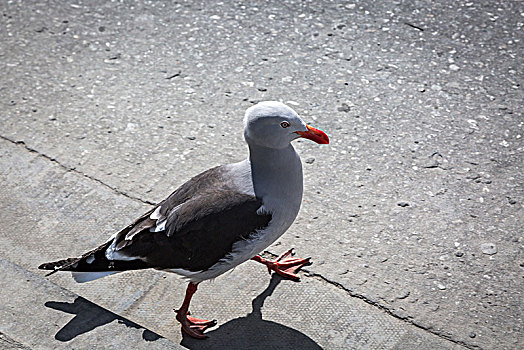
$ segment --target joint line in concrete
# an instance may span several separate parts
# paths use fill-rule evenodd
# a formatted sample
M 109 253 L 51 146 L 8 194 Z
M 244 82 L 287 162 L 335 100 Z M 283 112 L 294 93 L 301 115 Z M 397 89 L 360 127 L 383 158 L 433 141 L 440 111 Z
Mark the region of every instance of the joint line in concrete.
M 301 269 L 306 273 L 305 276 L 312 278 L 339 288 L 352 297 L 357 298 L 385 312 L 389 315 L 424 331 L 466 348 L 477 350 L 481 349 L 479 346 L 468 344 L 462 341 L 454 339 L 447 335 L 431 329 L 417 323 L 412 319 L 408 317 L 399 315 L 386 306 L 370 299 L 364 295 L 356 292 L 344 286 L 338 282 L 330 280 L 320 274 L 309 271 L 305 269 Z
M 418 324 L 413 320 L 407 317 L 400 316 L 384 305 L 370 299 L 365 296 L 345 287 L 339 283 L 328 279 L 320 274 L 309 271 L 305 269 L 301 270 L 305 272 L 306 277 L 312 278 L 336 287 L 342 290 L 350 296 L 362 300 L 368 304 L 373 306 L 385 312 L 395 318 L 403 321 L 424 331 L 432 334 L 466 348 L 477 350 L 482 348 L 475 345 L 468 344 L 462 341 L 456 340 L 446 335 L 430 329 L 422 325 Z M 54 158 L 28 146 L 24 141 L 16 141 L 0 134 L 0 138 L 5 140 L 13 144 L 21 146 L 26 150 L 54 163 L 69 172 L 73 172 L 87 178 L 92 181 L 96 182 L 110 189 L 114 192 L 127 198 L 138 201 L 145 204 L 151 205 L 155 205 L 155 203 L 128 194 L 88 174 L 80 172 L 76 168 L 67 166 L 61 163 Z M 263 252 L 275 257 L 278 256 L 268 251 Z
M 456 340 L 446 335 L 430 329 L 419 324 L 408 317 L 404 317 L 397 314 L 395 312 L 384 305 L 372 300 L 367 297 L 348 288 L 338 282 L 332 281 L 318 273 L 314 273 L 309 270 L 302 268 L 301 271 L 305 272 L 301 277 L 313 278 L 317 280 L 335 287 L 343 291 L 350 296 L 361 300 L 372 306 L 377 308 L 391 316 L 407 323 L 415 327 L 451 342 L 469 349 L 477 350 L 481 349 L 479 346 L 468 344 L 462 341 Z M 277 255 L 269 251 L 264 251 L 265 254 L 276 258 Z
M 143 203 L 144 204 L 153 205 L 157 204 L 150 201 L 141 199 L 141 198 L 128 194 L 117 188 L 103 182 L 103 181 L 85 173 L 81 172 L 75 168 L 63 164 L 54 158 L 43 153 L 35 149 L 30 147 L 23 141 L 16 141 L 0 134 L 0 138 L 13 144 L 18 145 L 22 147 L 27 151 L 34 153 L 43 158 L 56 164 L 68 172 L 72 172 L 76 174 L 80 175 L 90 180 L 98 183 L 108 188 L 114 192 L 127 198 Z

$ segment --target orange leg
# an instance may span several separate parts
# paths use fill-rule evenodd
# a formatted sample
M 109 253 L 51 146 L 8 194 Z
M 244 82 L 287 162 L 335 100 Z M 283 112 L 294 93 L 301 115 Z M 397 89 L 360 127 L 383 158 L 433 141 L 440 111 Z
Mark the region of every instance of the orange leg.
M 273 271 L 282 276 L 288 278 L 295 280 L 299 280 L 299 276 L 295 274 L 298 269 L 309 262 L 310 258 L 303 259 L 301 258 L 286 258 L 293 254 L 292 249 L 289 249 L 274 260 L 273 261 L 265 259 L 258 255 L 257 255 L 250 259 L 263 264 L 267 266 L 269 273 Z
M 218 322 L 215 320 L 211 320 L 199 319 L 189 316 L 189 306 L 191 299 L 193 295 L 197 289 L 198 283 L 189 282 L 183 303 L 179 310 L 175 310 L 176 314 L 176 319 L 181 323 L 183 331 L 187 333 L 190 336 L 199 339 L 204 339 L 208 337 L 203 333 L 207 328 L 215 326 Z

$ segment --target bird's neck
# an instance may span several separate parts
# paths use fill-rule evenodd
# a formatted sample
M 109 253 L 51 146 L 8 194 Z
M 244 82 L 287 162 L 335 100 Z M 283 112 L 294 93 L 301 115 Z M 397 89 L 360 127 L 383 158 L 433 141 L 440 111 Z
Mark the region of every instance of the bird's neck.
M 257 145 L 249 145 L 250 154 L 249 158 L 255 194 L 259 197 L 269 196 L 282 198 L 288 196 L 298 197 L 299 202 L 301 200 L 303 183 L 302 174 L 302 165 L 299 157 L 291 143 L 288 147 L 280 149 L 269 148 Z

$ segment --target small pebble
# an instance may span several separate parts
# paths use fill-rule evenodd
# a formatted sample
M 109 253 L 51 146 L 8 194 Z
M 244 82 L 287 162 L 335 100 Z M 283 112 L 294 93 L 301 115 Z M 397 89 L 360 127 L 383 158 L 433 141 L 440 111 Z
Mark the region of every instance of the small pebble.
M 341 106 L 337 108 L 337 110 L 342 112 L 346 112 L 346 113 L 351 111 L 351 108 L 348 104 L 344 103 L 343 102 Z
M 473 332 L 470 332 L 469 337 L 471 338 L 475 338 L 476 336 L 477 335 Z
M 424 165 L 421 166 L 424 168 L 438 168 L 440 164 L 437 160 L 433 159 L 429 159 Z
M 191 140 L 195 140 L 197 138 L 193 136 L 188 136 L 187 139 Z
M 403 207 L 408 207 L 410 204 L 409 203 L 404 201 L 401 201 L 397 203 L 398 206 Z
M 518 202 L 514 199 L 510 198 L 509 200 L 509 204 L 513 205 L 517 203 Z
M 468 179 L 475 180 L 481 178 L 481 176 L 479 174 L 475 173 L 470 173 L 465 176 L 467 180 Z
M 448 191 L 447 188 L 441 188 L 443 189 L 439 189 L 435 194 L 436 195 L 442 195 L 446 193 Z
M 441 290 L 446 290 L 446 286 L 440 283 L 436 286 Z
M 461 251 L 456 251 L 455 254 L 455 256 L 460 257 L 461 257 L 465 254 Z
M 483 243 L 481 246 L 482 253 L 483 253 L 487 255 L 493 255 L 497 253 L 497 248 L 495 244 L 491 243 Z
M 312 164 L 315 160 L 315 158 L 311 157 L 309 158 L 308 158 L 304 161 L 308 164 Z

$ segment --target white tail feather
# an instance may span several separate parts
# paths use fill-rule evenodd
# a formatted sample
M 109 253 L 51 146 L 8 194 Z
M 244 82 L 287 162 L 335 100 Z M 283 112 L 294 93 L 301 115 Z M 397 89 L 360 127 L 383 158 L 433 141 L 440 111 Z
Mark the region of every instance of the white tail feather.
M 78 283 L 82 283 L 94 280 L 110 275 L 117 273 L 121 271 L 106 271 L 102 272 L 71 272 L 72 274 L 73 279 Z

